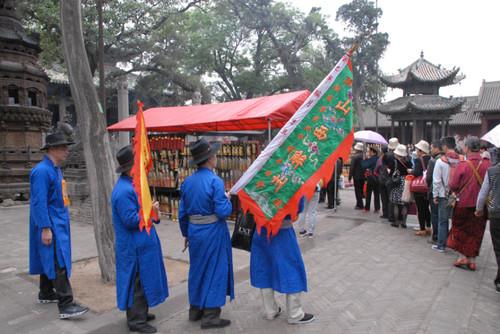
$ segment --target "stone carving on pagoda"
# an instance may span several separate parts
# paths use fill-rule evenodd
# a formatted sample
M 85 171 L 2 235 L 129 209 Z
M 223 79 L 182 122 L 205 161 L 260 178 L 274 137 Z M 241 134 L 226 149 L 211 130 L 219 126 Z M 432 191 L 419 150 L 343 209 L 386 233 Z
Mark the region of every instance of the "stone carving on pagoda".
M 36 41 L 29 37 L 23 28 L 14 8 L 14 1 L 0 0 L 0 200 L 24 194 L 28 198 L 29 188 L 29 171 L 35 163 L 41 160 L 42 154 L 40 150 L 43 140 L 43 134 L 47 132 L 51 124 L 52 114 L 47 108 L 47 93 L 48 77 L 36 60 L 40 51 L 40 49 Z

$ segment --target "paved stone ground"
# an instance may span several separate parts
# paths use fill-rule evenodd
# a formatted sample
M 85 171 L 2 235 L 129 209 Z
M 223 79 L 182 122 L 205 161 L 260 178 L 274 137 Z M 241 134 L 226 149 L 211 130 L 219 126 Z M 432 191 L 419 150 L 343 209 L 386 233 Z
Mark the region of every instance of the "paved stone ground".
M 187 308 L 186 283 L 171 289 L 171 298 L 154 310 L 158 319 L 155 323 L 161 333 L 411 333 L 481 333 L 500 333 L 500 294 L 496 294 L 492 282 L 497 270 L 489 232 L 485 235 L 477 272 L 464 271 L 451 266 L 457 255 L 450 251 L 444 254 L 434 253 L 424 239 L 414 236 L 412 229 L 395 229 L 379 220 L 378 215 L 353 211 L 352 191 L 344 191 L 342 195 L 344 202 L 337 212 L 321 209 L 315 238 L 300 240 L 308 273 L 309 291 L 303 298 L 305 311 L 316 314 L 316 322 L 301 326 L 287 325 L 284 316 L 272 321 L 263 320 L 260 313 L 261 302 L 258 290 L 250 287 L 248 279 L 248 254 L 239 251 L 234 253 L 236 273 L 236 299 L 223 309 L 223 316 L 232 320 L 232 325 L 224 330 L 200 331 L 199 325 L 187 321 Z M 36 296 L 36 287 L 21 277 L 27 266 L 27 208 L 0 209 L 0 224 L 3 232 L 0 236 L 0 333 L 127 333 L 123 314 L 117 311 L 99 315 L 91 313 L 81 321 L 61 321 L 57 319 L 57 311 L 55 305 L 37 305 L 33 302 Z M 96 255 L 91 226 L 74 225 L 72 229 L 74 243 L 73 252 L 75 260 Z M 171 257 L 185 259 L 187 255 L 180 252 L 182 245 L 177 226 L 165 224 L 159 231 L 165 254 Z M 279 295 L 278 300 L 284 306 L 284 296 Z M 414 226 L 416 222 L 413 217 L 409 220 Z

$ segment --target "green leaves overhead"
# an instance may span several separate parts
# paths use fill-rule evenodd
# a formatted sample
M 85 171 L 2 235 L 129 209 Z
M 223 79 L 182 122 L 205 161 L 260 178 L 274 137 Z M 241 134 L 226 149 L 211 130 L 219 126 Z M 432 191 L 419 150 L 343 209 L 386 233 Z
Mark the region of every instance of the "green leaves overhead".
M 203 102 L 243 99 L 290 90 L 313 88 L 331 69 L 335 60 L 348 48 L 354 37 L 341 39 L 329 26 L 321 8 L 312 8 L 307 15 L 287 3 L 271 0 L 167 0 L 104 0 L 105 58 L 107 63 L 124 65 L 125 70 L 107 75 L 108 82 L 115 80 L 117 76 L 132 72 L 139 76 L 135 92 L 149 106 L 159 104 L 181 104 L 190 99 L 195 92 L 201 92 Z M 62 63 L 59 24 L 59 0 L 47 0 L 31 1 L 24 0 L 18 9 L 30 31 L 38 33 L 43 50 L 41 60 L 45 66 L 50 67 L 55 63 Z M 382 13 L 367 1 L 355 0 L 351 4 L 342 6 L 336 17 L 346 23 L 351 35 L 375 34 L 374 26 Z M 82 0 L 85 44 L 92 71 L 97 69 L 97 23 L 96 0 Z M 377 63 L 387 44 L 387 35 L 384 41 L 379 35 L 372 38 L 360 49 L 368 51 L 367 55 L 358 55 L 363 64 L 358 72 L 372 76 Z M 362 95 L 372 99 L 369 93 Z

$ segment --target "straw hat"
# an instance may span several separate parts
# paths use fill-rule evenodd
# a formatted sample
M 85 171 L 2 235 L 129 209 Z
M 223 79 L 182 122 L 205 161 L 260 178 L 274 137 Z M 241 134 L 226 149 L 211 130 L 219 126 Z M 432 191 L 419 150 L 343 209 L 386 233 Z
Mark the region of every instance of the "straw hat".
M 388 149 L 393 150 L 395 150 L 398 145 L 399 145 L 399 141 L 398 138 L 394 137 L 389 139 Z
M 363 151 L 364 147 L 363 143 L 359 142 L 355 144 L 354 149 L 354 150 L 359 151 Z
M 408 155 L 406 146 L 401 144 L 398 144 L 394 152 L 394 154 L 398 155 L 399 156 L 406 157 Z
M 418 149 L 422 151 L 427 154 L 429 154 L 430 151 L 429 144 L 427 141 L 423 140 L 421 140 L 414 146 Z

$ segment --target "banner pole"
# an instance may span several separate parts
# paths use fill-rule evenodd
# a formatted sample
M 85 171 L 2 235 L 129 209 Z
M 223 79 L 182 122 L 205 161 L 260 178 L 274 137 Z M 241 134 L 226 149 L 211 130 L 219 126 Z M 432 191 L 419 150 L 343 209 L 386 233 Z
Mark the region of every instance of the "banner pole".
M 337 189 L 338 183 L 337 170 L 336 165 L 337 167 L 337 161 L 339 160 L 336 160 L 334 166 L 334 196 L 333 196 L 335 200 L 334 201 L 333 206 L 334 204 L 334 212 L 337 212 L 337 204 L 338 196 Z

